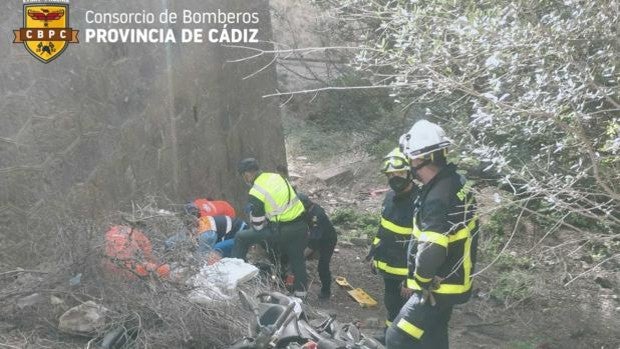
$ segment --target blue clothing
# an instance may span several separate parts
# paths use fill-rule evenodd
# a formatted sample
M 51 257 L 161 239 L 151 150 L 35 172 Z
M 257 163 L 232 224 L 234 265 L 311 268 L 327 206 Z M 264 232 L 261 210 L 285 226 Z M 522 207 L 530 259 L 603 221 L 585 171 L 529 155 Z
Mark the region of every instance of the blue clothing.
M 230 257 L 232 253 L 232 249 L 234 245 L 234 238 L 237 233 L 242 230 L 247 229 L 248 225 L 243 220 L 236 218 L 231 218 L 227 216 L 213 216 L 214 224 L 217 230 L 208 230 L 201 232 L 198 238 L 198 252 L 204 254 L 214 250 L 219 251 L 223 257 Z M 167 239 L 164 244 L 167 250 L 174 248 L 175 245 L 181 242 L 188 241 L 188 232 L 182 232 L 174 235 Z

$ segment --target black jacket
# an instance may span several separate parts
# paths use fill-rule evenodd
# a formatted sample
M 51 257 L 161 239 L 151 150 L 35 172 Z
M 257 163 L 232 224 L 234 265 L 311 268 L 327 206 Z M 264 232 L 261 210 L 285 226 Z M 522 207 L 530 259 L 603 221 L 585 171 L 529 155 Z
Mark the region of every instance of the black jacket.
M 312 201 L 305 194 L 298 194 L 299 197 L 303 204 L 306 211 L 305 216 L 306 221 L 309 227 L 309 234 L 308 247 L 313 250 L 318 250 L 320 246 L 336 245 L 337 239 L 337 233 L 323 208 L 319 205 Z
M 371 254 L 374 254 L 374 264 L 378 271 L 385 277 L 406 278 L 407 274 L 407 251 L 413 228 L 413 221 L 414 203 L 418 195 L 418 187 L 414 185 L 411 191 L 398 194 L 391 190 L 387 193 L 383 203 L 380 226 L 375 239 L 374 238 Z
M 462 303 L 468 300 L 471 293 L 471 277 L 476 261 L 478 234 L 478 226 L 476 214 L 476 202 L 464 177 L 458 174 L 454 165 L 447 165 L 428 183 L 422 186 L 415 217 L 414 236 L 417 247 L 409 256 L 412 282 L 413 286 L 417 285 L 422 288 L 432 288 L 430 279 L 437 277 L 441 278 L 440 288 L 435 291 L 437 301 L 443 301 L 455 304 Z

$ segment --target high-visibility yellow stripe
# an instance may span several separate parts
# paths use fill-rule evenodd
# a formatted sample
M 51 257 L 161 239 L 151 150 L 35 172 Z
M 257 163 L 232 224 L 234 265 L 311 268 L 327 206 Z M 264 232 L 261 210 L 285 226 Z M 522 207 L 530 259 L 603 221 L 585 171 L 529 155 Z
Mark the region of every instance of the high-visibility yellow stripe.
M 400 319 L 398 323 L 397 322 L 397 327 L 399 328 L 411 336 L 417 339 L 420 339 L 424 333 L 424 330 L 423 330 L 411 323 L 404 319 Z
M 385 323 L 387 327 L 391 326 L 392 322 L 393 321 L 386 320 Z
M 382 227 L 394 233 L 402 235 L 411 235 L 414 228 L 410 227 L 405 227 L 397 225 L 393 223 L 382 217 L 380 223 Z
M 403 276 L 408 274 L 408 268 L 406 267 L 403 268 L 393 267 L 382 261 L 376 261 L 375 259 L 374 264 L 376 268 L 391 274 Z
M 372 243 L 374 245 L 378 245 L 380 243 L 381 239 L 377 237 L 375 237 Z
M 413 229 L 413 234 L 419 242 L 430 242 L 441 246 L 447 248 L 449 243 L 449 236 L 435 232 L 431 231 L 421 231 L 417 229 Z
M 415 280 L 416 279 L 408 278 L 406 282 L 406 287 L 410 289 L 417 290 L 422 290 L 422 289 L 419 285 Z
M 424 283 L 428 283 L 428 282 L 432 281 L 432 278 L 425 278 L 421 276 L 416 272 L 415 271 L 414 275 L 416 279 Z
M 477 216 L 474 216 L 470 222 L 467 225 L 466 229 L 462 229 L 458 231 L 454 234 L 449 236 L 449 241 L 450 243 L 464 239 L 470 237 L 470 235 L 471 231 L 475 229 L 477 222 Z
M 431 291 L 434 293 L 443 294 L 461 294 L 467 292 L 471 287 L 471 281 L 469 280 L 464 285 L 458 284 L 441 284 L 439 288 L 435 290 Z
M 474 216 L 467 225 L 467 226 L 459 230 L 454 234 L 448 236 L 449 243 L 451 243 L 465 239 L 463 258 L 462 264 L 464 277 L 464 284 L 453 284 L 441 283 L 438 289 L 432 290 L 433 293 L 444 294 L 461 294 L 469 291 L 472 287 L 471 272 L 472 267 L 471 254 L 472 237 L 470 232 L 476 228 L 478 216 Z M 416 290 L 421 290 L 421 288 L 415 279 L 407 279 L 407 287 Z M 420 277 L 416 272 L 414 276 L 423 282 L 427 282 L 425 278 Z M 415 235 L 418 230 L 414 228 L 414 235 Z

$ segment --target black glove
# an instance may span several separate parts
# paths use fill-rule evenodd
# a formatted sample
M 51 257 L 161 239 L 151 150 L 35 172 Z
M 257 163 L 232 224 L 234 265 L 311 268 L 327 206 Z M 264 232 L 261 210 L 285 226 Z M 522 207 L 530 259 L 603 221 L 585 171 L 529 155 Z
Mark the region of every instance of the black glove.
M 371 245 L 371 247 L 367 255 L 364 260 L 367 262 L 373 259 L 375 255 L 378 248 L 379 247 L 381 246 L 381 243 L 380 243 L 376 245 Z

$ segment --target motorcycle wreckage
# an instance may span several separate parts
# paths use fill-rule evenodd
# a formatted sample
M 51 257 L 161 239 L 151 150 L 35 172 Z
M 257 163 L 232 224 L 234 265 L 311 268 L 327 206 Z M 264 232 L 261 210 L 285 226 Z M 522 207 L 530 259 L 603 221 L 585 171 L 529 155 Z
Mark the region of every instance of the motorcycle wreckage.
M 327 318 L 310 321 L 303 310 L 300 302 L 279 292 L 260 293 L 254 300 L 243 291 L 239 291 L 239 297 L 243 306 L 254 314 L 253 318 L 249 325 L 249 335 L 231 345 L 228 349 L 269 349 L 273 348 L 294 349 L 385 349 L 382 345 L 374 339 L 363 334 L 354 324 L 348 323 L 344 324 L 336 321 L 336 314 L 330 314 Z

